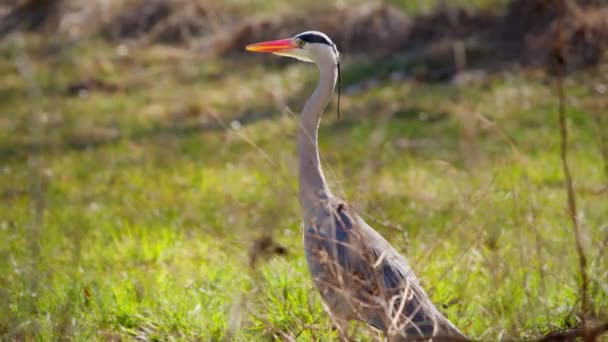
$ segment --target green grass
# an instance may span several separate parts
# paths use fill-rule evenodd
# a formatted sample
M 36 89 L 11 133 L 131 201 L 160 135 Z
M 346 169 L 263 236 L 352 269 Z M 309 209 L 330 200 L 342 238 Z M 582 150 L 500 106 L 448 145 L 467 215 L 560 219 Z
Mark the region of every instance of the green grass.
M 280 68 L 256 65 L 246 58 L 208 61 L 167 56 L 160 47 L 143 48 L 125 57 L 116 56 L 112 47 L 93 39 L 81 43 L 67 53 L 48 57 L 32 36 L 27 50 L 4 44 L 1 61 L 0 174 L 0 334 L 6 338 L 98 340 L 145 338 L 152 340 L 218 340 L 224 338 L 246 341 L 293 338 L 304 341 L 337 338 L 308 275 L 301 242 L 297 189 L 295 131 L 298 111 L 317 79 L 313 67 L 296 63 Z M 520 72 L 491 75 L 488 79 L 464 87 L 380 79 L 378 85 L 354 94 L 342 94 L 342 119 L 335 119 L 335 107 L 328 108 L 320 133 L 322 156 L 332 188 L 356 206 L 366 219 L 406 255 L 433 299 L 467 336 L 485 341 L 501 337 L 528 338 L 575 325 L 581 308 L 578 298 L 578 262 L 562 182 L 555 92 L 542 76 Z M 606 183 L 596 117 L 601 115 L 587 104 L 597 99 L 576 81 L 568 81 L 570 152 L 589 267 L 591 308 L 598 318 L 608 320 L 608 264 L 604 250 L 608 236 L 606 192 L 597 193 Z M 247 264 L 253 239 L 271 233 L 289 254 L 265 259 L 254 270 Z M 83 97 L 66 96 L 66 86 L 83 78 L 97 78 L 120 87 L 116 92 L 92 91 Z M 14 63 L 26 51 L 34 82 L 28 84 Z M 354 83 L 363 78 L 369 64 L 346 65 Z M 380 336 L 362 326 L 353 329 L 360 340 L 371 340 Z M 31 96 L 32 86 L 40 87 L 42 97 Z

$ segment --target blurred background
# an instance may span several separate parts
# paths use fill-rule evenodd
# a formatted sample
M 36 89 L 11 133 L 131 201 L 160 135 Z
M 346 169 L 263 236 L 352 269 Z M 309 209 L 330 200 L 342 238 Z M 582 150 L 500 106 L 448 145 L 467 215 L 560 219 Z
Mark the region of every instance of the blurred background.
M 584 320 L 596 336 L 608 328 L 608 71 L 608 4 L 603 0 L 389 0 L 385 1 L 171 0 L 13 0 L 0 3 L 0 334 L 3 340 L 268 340 L 332 340 L 338 338 L 307 273 L 302 245 L 297 185 L 295 133 L 299 112 L 317 81 L 316 67 L 279 57 L 246 53 L 243 46 L 258 41 L 290 37 L 304 30 L 322 30 L 336 42 L 342 58 L 340 119 L 336 117 L 337 95 L 326 111 L 320 132 L 321 158 L 334 192 L 346 199 L 407 258 L 435 303 L 466 335 L 477 340 L 535 339 L 565 331 L 574 335 Z M 380 334 L 354 322 L 350 329 L 354 341 L 382 340 Z M 564 155 L 568 162 L 573 182 L 565 182 Z

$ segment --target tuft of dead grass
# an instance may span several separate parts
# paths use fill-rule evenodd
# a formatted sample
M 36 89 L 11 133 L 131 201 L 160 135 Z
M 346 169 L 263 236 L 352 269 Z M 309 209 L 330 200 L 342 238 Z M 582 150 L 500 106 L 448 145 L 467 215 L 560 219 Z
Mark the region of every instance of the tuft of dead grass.
M 66 0 L 52 3 L 53 10 L 39 11 L 43 6 L 51 6 L 48 1 L 31 0 L 13 8 L 0 19 L 0 36 L 15 30 L 41 30 L 48 33 L 57 32 L 76 37 L 99 32 L 111 42 L 141 45 L 162 44 L 184 47 L 211 57 L 242 54 L 245 44 L 278 37 L 287 37 L 301 31 L 313 29 L 323 31 L 332 37 L 344 54 L 363 54 L 378 59 L 397 54 L 415 54 L 433 73 L 421 79 L 448 80 L 468 68 L 498 70 L 510 65 L 545 66 L 550 59 L 548 52 L 552 46 L 559 21 L 564 20 L 565 54 L 569 61 L 571 71 L 600 63 L 608 44 L 608 8 L 605 2 L 597 0 L 560 1 L 537 0 L 513 0 L 503 9 L 465 8 L 443 3 L 431 11 L 412 15 L 384 2 L 380 5 L 312 6 L 305 11 L 291 11 L 270 17 L 253 15 L 230 3 L 178 0 L 119 0 L 83 2 Z M 13 24 L 18 11 L 21 24 Z M 31 4 L 38 4 L 35 11 Z M 549 70 L 554 72 L 555 64 Z

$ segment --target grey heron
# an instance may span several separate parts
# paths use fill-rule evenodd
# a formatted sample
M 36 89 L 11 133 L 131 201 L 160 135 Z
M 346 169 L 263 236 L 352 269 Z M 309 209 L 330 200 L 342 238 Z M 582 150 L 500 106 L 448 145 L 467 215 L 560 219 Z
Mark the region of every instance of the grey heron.
M 347 322 L 353 320 L 365 322 L 382 331 L 391 340 L 422 339 L 445 340 L 466 340 L 465 336 L 436 308 L 420 285 L 418 280 L 411 270 L 405 258 L 371 227 L 345 202 L 330 191 L 322 170 L 317 143 L 318 129 L 322 114 L 329 102 L 339 75 L 339 52 L 330 38 L 322 32 L 306 31 L 291 38 L 251 44 L 246 47 L 248 51 L 269 53 L 295 58 L 299 60 L 316 64 L 319 70 L 319 80 L 315 90 L 303 108 L 297 134 L 299 159 L 299 197 L 304 224 L 304 246 L 309 269 L 315 285 L 324 299 L 326 308 L 343 337 Z

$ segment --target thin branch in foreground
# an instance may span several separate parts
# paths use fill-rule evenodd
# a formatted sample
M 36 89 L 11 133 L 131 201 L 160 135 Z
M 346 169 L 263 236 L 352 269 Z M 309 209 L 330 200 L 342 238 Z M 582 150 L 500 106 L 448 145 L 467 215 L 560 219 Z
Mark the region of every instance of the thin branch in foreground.
M 588 288 L 587 265 L 587 259 L 582 246 L 582 241 L 580 231 L 580 224 L 577 215 L 577 209 L 576 198 L 569 164 L 567 147 L 568 141 L 568 133 L 565 114 L 563 77 L 559 76 L 558 81 L 559 111 L 559 119 L 561 139 L 560 155 L 564 176 L 564 183 L 567 193 L 568 214 L 572 223 L 573 230 L 576 242 L 576 246 L 579 259 L 579 268 L 581 276 L 582 321 L 585 322 L 585 317 L 588 307 L 588 297 L 587 293 Z
M 557 89 L 559 105 L 558 110 L 561 143 L 560 146 L 560 154 L 564 176 L 564 184 L 567 194 L 568 213 L 571 221 L 579 260 L 579 269 L 581 280 L 580 292 L 581 306 L 581 317 L 582 335 L 586 341 L 594 341 L 586 331 L 586 316 L 589 307 L 588 290 L 587 259 L 583 249 L 580 230 L 580 224 L 577 215 L 576 199 L 568 158 L 568 132 L 566 120 L 565 101 L 564 76 L 567 62 L 565 50 L 566 46 L 565 26 L 564 19 L 560 19 L 557 35 L 557 44 L 554 53 L 554 57 L 557 64 Z

